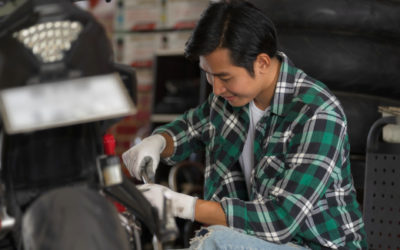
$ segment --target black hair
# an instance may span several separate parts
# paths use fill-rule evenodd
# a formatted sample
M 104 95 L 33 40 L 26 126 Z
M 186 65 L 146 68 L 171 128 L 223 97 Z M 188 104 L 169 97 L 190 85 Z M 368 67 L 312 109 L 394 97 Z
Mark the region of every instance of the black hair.
M 245 68 L 251 76 L 254 76 L 253 64 L 257 56 L 261 53 L 267 53 L 271 58 L 276 55 L 278 42 L 275 27 L 271 20 L 260 10 L 250 3 L 242 0 L 233 0 L 229 1 L 224 1 L 210 4 L 207 9 L 203 12 L 200 19 L 186 45 L 185 52 L 185 56 L 192 60 L 197 60 L 199 56 L 204 56 L 209 54 L 218 48 L 227 48 L 230 52 L 230 56 L 233 64 Z

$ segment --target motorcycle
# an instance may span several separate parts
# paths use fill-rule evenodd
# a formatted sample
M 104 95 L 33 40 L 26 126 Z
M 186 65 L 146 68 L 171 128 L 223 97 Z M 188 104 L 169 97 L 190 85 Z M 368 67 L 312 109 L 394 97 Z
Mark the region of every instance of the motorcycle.
M 0 3 L 0 112 L 1 116 L 0 133 L 1 160 L 0 173 L 0 249 L 86 249 L 142 249 L 140 231 L 146 228 L 154 237 L 154 247 L 161 250 L 163 243 L 176 238 L 177 230 L 168 208 L 169 200 L 164 200 L 165 207 L 163 217 L 158 219 L 158 214 L 128 177 L 121 172 L 120 160 L 114 153 L 115 141 L 106 134 L 107 129 L 122 117 L 135 113 L 135 73 L 132 68 L 114 62 L 110 43 L 102 27 L 91 14 L 67 0 L 5 0 Z

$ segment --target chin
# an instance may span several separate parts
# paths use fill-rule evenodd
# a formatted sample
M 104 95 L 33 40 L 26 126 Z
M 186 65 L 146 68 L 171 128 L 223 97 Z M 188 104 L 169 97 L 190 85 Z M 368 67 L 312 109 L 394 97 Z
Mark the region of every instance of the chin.
M 239 102 L 227 102 L 233 107 L 242 107 L 247 105 L 250 101 L 243 101 Z

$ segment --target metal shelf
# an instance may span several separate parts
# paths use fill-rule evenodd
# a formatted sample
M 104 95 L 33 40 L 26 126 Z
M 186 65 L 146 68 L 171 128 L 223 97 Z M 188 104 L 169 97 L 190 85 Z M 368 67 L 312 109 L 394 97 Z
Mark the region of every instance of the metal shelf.
M 152 114 L 150 118 L 151 122 L 156 123 L 166 123 L 170 122 L 174 120 L 179 116 L 182 114 Z

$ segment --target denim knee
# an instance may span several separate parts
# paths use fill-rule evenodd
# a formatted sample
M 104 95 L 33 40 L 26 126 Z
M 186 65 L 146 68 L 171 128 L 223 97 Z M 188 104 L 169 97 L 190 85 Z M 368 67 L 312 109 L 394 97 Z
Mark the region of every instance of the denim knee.
M 190 244 L 190 249 L 218 249 L 218 244 L 220 237 L 221 234 L 228 229 L 228 227 L 217 225 L 213 225 L 215 226 L 203 227 L 196 232 L 195 237 L 191 239 Z
M 260 239 L 253 236 L 247 235 L 225 226 L 215 225 L 214 226 L 204 227 L 197 231 L 194 238 L 190 242 L 190 249 L 201 250 L 211 250 L 215 249 L 232 250 L 261 250 L 270 249 L 277 250 L 275 249 L 286 250 L 296 250 L 307 249 L 305 248 L 291 243 L 280 245 L 265 241 Z

